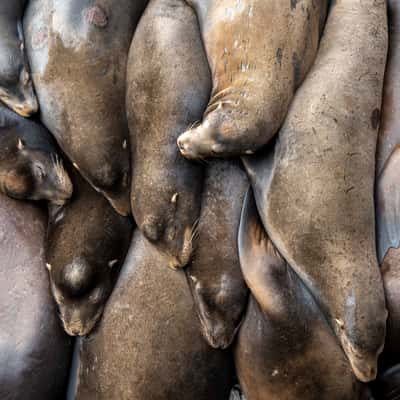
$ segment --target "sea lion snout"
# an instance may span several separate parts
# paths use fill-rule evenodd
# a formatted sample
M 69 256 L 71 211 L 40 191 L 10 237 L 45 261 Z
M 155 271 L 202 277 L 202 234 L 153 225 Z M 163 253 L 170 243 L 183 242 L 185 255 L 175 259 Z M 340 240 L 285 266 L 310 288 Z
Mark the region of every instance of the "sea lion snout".
M 4 76 L 8 74 L 4 70 L 0 70 L 0 74 L 3 76 L 3 81 L 0 81 L 0 100 L 12 110 L 23 117 L 29 117 L 37 112 L 39 107 L 30 74 L 28 65 L 21 60 L 19 69 L 13 66 L 14 71 L 9 73 L 6 79 Z
M 188 130 L 180 135 L 177 140 L 177 144 L 180 151 L 183 156 L 188 159 L 201 159 L 210 156 L 211 154 L 217 156 L 221 154 L 226 150 L 223 144 L 214 139 L 215 134 L 214 134 L 209 122 L 205 121 L 203 124 Z
M 375 352 L 356 348 L 354 344 L 350 341 L 345 332 L 343 327 L 340 327 L 341 332 L 339 336 L 343 349 L 350 363 L 354 373 L 358 380 L 362 382 L 369 382 L 375 379 L 377 374 L 377 369 L 378 356 L 381 352 L 382 348 Z
M 352 368 L 358 380 L 359 380 L 366 383 L 375 380 L 377 375 L 377 361 L 366 362 L 363 360 L 358 360 L 357 358 L 353 358 L 350 362 L 352 366 Z
M 100 318 L 103 311 L 103 307 L 93 314 L 91 309 L 89 312 L 83 305 L 79 308 L 72 308 L 63 310 L 63 307 L 60 307 L 60 314 L 62 322 L 64 329 L 68 335 L 73 336 L 85 336 L 89 334 L 94 328 Z
M 173 269 L 184 268 L 191 260 L 194 248 L 194 244 L 193 244 L 196 239 L 197 235 L 197 231 L 198 221 L 195 221 L 194 226 L 189 226 L 183 229 L 183 235 L 175 235 L 174 239 L 175 243 L 179 243 L 179 237 L 182 237 L 182 243 L 181 248 L 177 251 L 177 255 L 173 257 L 173 259 L 169 266 Z
M 156 245 L 159 249 L 170 257 L 168 267 L 175 270 L 186 266 L 189 262 L 192 256 L 193 250 L 193 243 L 196 237 L 197 231 L 197 221 L 191 226 L 184 227 L 177 225 L 176 221 L 173 219 L 169 222 L 165 222 L 163 218 L 159 218 L 154 216 L 148 216 L 140 227 L 140 228 L 147 240 Z

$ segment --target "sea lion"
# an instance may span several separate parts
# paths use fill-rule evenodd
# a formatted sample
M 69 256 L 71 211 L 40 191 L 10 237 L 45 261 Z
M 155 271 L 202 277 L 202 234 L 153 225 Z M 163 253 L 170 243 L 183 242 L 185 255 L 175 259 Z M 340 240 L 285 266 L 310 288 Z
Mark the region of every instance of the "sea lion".
M 76 396 L 76 400 L 96 399 L 143 400 L 228 400 L 230 391 L 233 385 L 233 365 L 230 353 L 211 348 L 202 338 L 191 295 L 183 270 L 174 271 L 165 267 L 169 262 L 169 258 L 146 240 L 138 229 L 134 233 L 130 249 L 116 286 L 106 307 L 103 318 L 95 332 L 87 338 L 82 339 L 80 352 Z
M 395 0 L 387 0 L 388 9 L 389 35 L 389 42 L 388 61 L 386 67 L 384 92 L 381 117 L 380 132 L 378 137 L 377 154 L 377 164 L 376 169 L 378 177 L 381 174 L 385 164 L 396 146 L 400 145 L 400 118 L 397 116 L 400 115 L 400 78 L 399 74 L 400 62 L 400 2 Z
M 18 202 L 0 193 L 0 252 L 1 256 L 0 269 L 1 276 L 0 283 L 0 398 L 6 400 L 26 400 L 63 399 L 68 378 L 68 373 L 72 352 L 72 341 L 63 331 L 58 320 L 55 306 L 51 298 L 46 273 L 44 254 L 46 223 L 46 214 L 33 204 Z
M 226 348 L 231 344 L 240 325 L 247 304 L 248 290 L 243 278 L 240 266 L 237 244 L 237 235 L 244 196 L 249 185 L 246 175 L 238 161 L 234 160 L 230 161 L 214 160 L 207 166 L 202 202 L 202 208 L 197 231 L 196 247 L 192 261 L 185 270 L 200 320 L 203 335 L 211 346 L 217 348 Z
M 397 364 L 379 374 L 377 381 L 375 381 L 373 386 L 374 392 L 376 399 L 381 400 L 398 400 L 400 395 L 400 364 Z
M 52 292 L 59 309 L 60 315 L 65 331 L 70 335 L 87 335 L 94 327 L 101 316 L 105 304 L 111 292 L 114 283 L 129 246 L 132 229 L 132 225 L 129 219 L 116 213 L 105 198 L 94 190 L 79 174 L 71 168 L 71 175 L 76 189 L 70 203 L 60 209 L 55 209 L 51 206 L 48 234 L 48 241 L 46 257 Z
M 393 0 L 389 0 L 388 5 L 389 43 L 388 59 L 386 69 L 384 85 L 381 121 L 378 139 L 376 177 L 377 181 L 376 190 L 376 197 L 378 258 L 381 264 L 390 248 L 400 248 L 400 191 L 397 187 L 400 182 L 397 176 L 400 163 L 400 70 L 400 2 Z
M 31 0 L 25 12 L 24 27 L 28 57 L 31 65 L 32 75 L 41 109 L 41 119 L 54 135 L 62 149 L 92 186 L 104 194 L 116 210 L 123 215 L 130 213 L 129 196 L 129 183 L 130 169 L 129 165 L 128 132 L 125 108 L 126 66 L 129 47 L 136 24 L 148 0 L 123 1 L 117 2 L 110 0 L 72 0 L 67 2 L 51 0 Z
M 68 174 L 64 168 L 55 143 L 51 135 L 44 126 L 32 120 L 25 119 L 4 106 L 0 105 L 0 191 L 15 199 L 40 200 L 47 200 L 54 204 L 62 205 L 71 197 L 73 188 Z
M 398 368 L 391 371 L 384 372 L 388 369 L 400 363 L 400 344 L 398 339 L 400 334 L 400 231 L 399 227 L 400 221 L 400 179 L 399 175 L 400 159 L 400 153 L 399 140 L 393 152 L 386 162 L 381 174 L 377 177 L 376 192 L 377 242 L 378 253 L 384 285 L 388 312 L 387 331 L 384 351 L 380 359 L 380 366 L 382 370 L 378 377 L 376 386 L 386 394 L 381 399 L 396 399 L 400 390 L 400 374 Z M 386 146 L 386 141 L 380 141 L 381 146 Z M 382 124 L 386 126 L 391 127 L 391 124 Z M 400 129 L 397 134 L 400 140 Z M 390 77 L 386 82 L 391 82 Z M 392 62 L 391 57 L 388 64 Z M 386 85 L 384 93 L 386 95 Z M 397 123 L 393 118 L 394 123 Z
M 29 65 L 25 51 L 25 47 L 23 35 L 22 18 L 27 0 L 1 0 L 0 5 L 0 100 L 10 108 L 22 116 L 27 117 L 37 112 L 38 105 L 31 78 Z
M 220 1 L 186 0 L 197 12 L 200 23 L 203 40 L 212 74 L 213 86 L 211 97 L 201 123 L 189 129 L 178 138 L 178 145 L 182 154 L 187 158 L 226 157 L 252 153 L 270 141 L 282 124 L 295 90 L 301 83 L 313 63 L 318 47 L 320 32 L 324 24 L 327 7 L 327 0 L 301 0 L 293 1 L 271 0 L 228 0 Z
M 145 237 L 171 257 L 169 266 L 173 268 L 183 267 L 189 262 L 193 249 L 193 232 L 200 212 L 203 177 L 202 165 L 185 160 L 180 154 L 176 144 L 176 139 L 181 132 L 200 118 L 206 106 L 211 88 L 211 81 L 209 69 L 202 45 L 196 16 L 193 10 L 183 0 L 153 0 L 146 9 L 133 38 L 128 60 L 127 107 L 132 155 L 131 205 L 134 218 Z
M 400 179 L 399 175 L 400 159 L 400 130 L 398 130 L 396 147 L 385 163 L 381 174 L 377 177 L 376 192 L 377 242 L 378 253 L 385 290 L 386 302 L 388 310 L 387 331 L 384 350 L 380 358 L 380 372 L 374 387 L 378 399 L 391 400 L 398 399 L 400 392 L 400 345 L 399 341 L 400 329 L 400 231 L 399 227 L 400 221 Z M 392 128 L 392 123 L 385 123 L 384 117 L 382 126 Z M 386 147 L 387 141 L 382 139 L 379 144 Z M 386 137 L 389 141 L 396 138 L 394 134 Z M 390 87 L 385 85 L 385 96 Z M 388 83 L 392 81 L 390 74 L 386 82 Z M 393 60 L 389 56 L 389 65 Z M 399 123 L 394 118 L 393 124 Z M 386 96 L 383 103 L 386 104 Z M 388 132 L 383 130 L 382 134 Z M 383 150 L 380 154 L 384 154 Z
M 258 215 L 252 192 L 248 191 L 244 202 L 238 237 L 240 261 L 243 273 L 251 292 L 248 308 L 234 345 L 235 365 L 241 387 L 247 400 L 288 400 L 359 399 L 361 388 L 354 375 L 344 353 L 310 292 L 278 252 L 266 234 Z
M 256 157 L 245 157 L 244 162 L 254 190 L 258 210 L 269 237 L 280 253 L 312 292 L 336 333 L 357 377 L 362 381 L 373 380 L 376 374 L 378 354 L 382 351 L 385 336 L 386 314 L 383 286 L 376 257 L 375 238 L 374 186 L 375 156 L 387 46 L 387 27 L 386 2 L 371 0 L 356 2 L 349 0 L 338 0 L 332 3 L 315 64 L 296 94 L 278 138 L 274 153 L 269 151 Z
M 378 139 L 375 193 L 376 207 L 377 252 L 382 274 L 388 311 L 387 332 L 384 350 L 379 361 L 379 374 L 373 386 L 377 399 L 393 400 L 400 397 L 400 344 L 398 339 L 400 334 L 400 206 L 400 179 L 399 175 L 400 159 L 400 119 L 398 111 L 400 110 L 400 86 L 399 81 L 400 55 L 400 3 L 396 0 L 387 1 L 388 8 L 389 36 L 389 49 L 385 77 L 381 121 Z

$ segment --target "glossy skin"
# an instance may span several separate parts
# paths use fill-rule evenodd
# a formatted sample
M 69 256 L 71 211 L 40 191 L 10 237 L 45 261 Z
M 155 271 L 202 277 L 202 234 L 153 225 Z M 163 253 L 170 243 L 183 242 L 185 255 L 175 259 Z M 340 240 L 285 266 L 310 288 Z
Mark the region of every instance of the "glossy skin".
M 58 306 L 61 320 L 67 333 L 71 335 L 87 335 L 94 327 L 100 318 L 107 300 L 112 290 L 120 266 L 123 262 L 128 249 L 132 230 L 132 225 L 129 219 L 116 213 L 105 198 L 94 190 L 77 172 L 73 171 L 72 175 L 75 187 L 74 195 L 70 203 L 62 208 L 51 208 L 49 226 L 46 259 L 49 272 L 51 289 Z
M 207 167 L 202 202 L 202 208 L 197 231 L 196 249 L 192 261 L 185 270 L 200 320 L 203 335 L 211 346 L 217 348 L 227 348 L 232 342 L 240 325 L 247 304 L 248 290 L 241 273 L 237 244 L 237 235 L 244 196 L 249 184 L 245 173 L 237 161 L 227 161 L 213 160 Z
M 30 204 L 16 201 L 0 193 L 0 252 L 1 256 L 0 269 L 2 277 L 0 281 L 0 398 L 10 400 L 31 399 L 29 400 L 62 399 L 65 393 L 72 350 L 72 341 L 63 331 L 59 323 L 55 306 L 50 294 L 46 272 L 44 254 L 46 227 L 46 215 L 38 208 Z
M 246 281 L 251 291 L 250 298 L 245 317 L 238 334 L 238 338 L 234 345 L 235 363 L 240 384 L 247 400 L 313 399 L 318 400 L 345 399 L 352 400 L 358 398 L 361 389 L 341 348 L 311 294 L 291 268 L 279 254 L 265 232 L 257 211 L 252 192 L 249 190 L 244 203 L 238 239 L 241 266 Z
M 24 24 L 27 52 L 31 66 L 33 79 L 41 108 L 41 119 L 54 135 L 62 149 L 92 186 L 104 194 L 116 210 L 123 215 L 130 213 L 129 194 L 129 181 L 130 177 L 128 131 L 125 108 L 126 70 L 127 56 L 133 33 L 147 0 L 125 1 L 99 0 L 94 6 L 91 0 L 56 1 L 52 0 L 31 0 L 25 13 Z
M 216 2 L 208 0 L 188 0 L 196 11 L 200 22 L 203 40 L 213 79 L 213 88 L 209 102 L 200 124 L 187 130 L 178 138 L 178 145 L 182 154 L 189 159 L 235 156 L 252 153 L 270 141 L 282 124 L 295 90 L 299 86 L 313 62 L 318 46 L 320 31 L 324 23 L 327 5 L 326 0 L 303 0 L 297 1 L 267 0 L 225 0 Z
M 46 200 L 53 204 L 63 205 L 71 196 L 73 189 L 69 176 L 64 167 L 56 145 L 49 131 L 42 125 L 34 121 L 23 118 L 0 104 L 0 191 L 15 199 L 38 200 Z
M 128 255 L 99 327 L 93 335 L 81 342 L 78 383 L 76 400 L 102 399 L 139 400 L 220 400 L 229 399 L 233 373 L 231 354 L 213 349 L 202 338 L 192 299 L 183 271 L 173 271 L 164 267 L 168 262 L 168 257 L 161 253 L 144 238 L 140 231 L 136 229 Z
M 176 144 L 177 135 L 200 119 L 206 106 L 211 88 L 211 80 L 207 62 L 202 45 L 196 16 L 192 9 L 182 0 L 152 0 L 145 12 L 132 41 L 128 64 L 127 109 L 129 123 L 132 155 L 132 174 L 131 203 L 133 215 L 140 229 L 147 238 L 170 258 L 168 265 L 172 268 L 184 267 L 190 260 L 194 246 L 193 239 L 193 232 L 200 213 L 203 178 L 203 166 L 186 160 L 180 154 Z
M 387 315 L 382 281 L 376 259 L 374 194 L 375 155 L 387 44 L 386 2 L 340 0 L 332 5 L 320 46 L 316 62 L 296 95 L 284 124 L 280 132 L 275 151 L 244 160 L 254 190 L 258 211 L 269 236 L 282 255 L 314 295 L 341 343 L 357 377 L 363 381 L 373 380 L 376 374 L 378 356 L 383 348 Z
M 27 0 L 2 0 L 0 4 L 0 101 L 22 116 L 27 117 L 37 112 L 38 105 L 30 74 L 30 70 L 25 50 L 22 25 L 22 18 Z

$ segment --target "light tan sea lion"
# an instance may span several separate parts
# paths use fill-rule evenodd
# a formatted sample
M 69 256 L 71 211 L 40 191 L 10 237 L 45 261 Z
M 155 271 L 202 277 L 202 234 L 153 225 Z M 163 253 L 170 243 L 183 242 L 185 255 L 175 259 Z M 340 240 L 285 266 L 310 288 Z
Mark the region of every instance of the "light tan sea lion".
M 224 157 L 251 153 L 268 143 L 282 124 L 295 91 L 302 81 L 314 60 L 318 46 L 320 34 L 325 21 L 327 0 L 240 0 L 224 0 L 218 1 L 188 0 L 197 13 L 213 81 L 213 89 L 207 108 L 200 123 L 183 133 L 178 140 L 180 151 L 186 158 Z
M 295 97 L 279 136 L 274 153 L 246 159 L 245 164 L 253 186 L 258 210 L 269 237 L 280 253 L 311 291 L 337 335 L 358 379 L 365 381 L 374 380 L 377 370 L 377 359 L 384 345 L 386 316 L 384 292 L 376 255 L 375 236 L 374 186 L 375 164 L 374 160 L 379 122 L 383 81 L 387 52 L 387 27 L 386 0 L 370 0 L 359 2 L 348 0 L 337 0 L 332 5 L 320 46 L 316 62 Z

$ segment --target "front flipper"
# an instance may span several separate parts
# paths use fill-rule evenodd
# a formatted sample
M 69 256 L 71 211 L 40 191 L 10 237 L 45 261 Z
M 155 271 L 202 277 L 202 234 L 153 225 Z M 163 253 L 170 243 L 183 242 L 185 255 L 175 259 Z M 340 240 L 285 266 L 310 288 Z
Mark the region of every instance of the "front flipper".
M 268 236 L 263 226 L 257 211 L 256 205 L 252 189 L 249 189 L 246 195 L 243 206 L 239 230 L 238 243 L 240 264 L 246 282 L 254 296 L 264 312 L 271 316 L 279 316 L 287 314 L 288 304 L 287 297 L 281 295 L 286 289 L 288 297 L 294 296 L 295 292 L 289 288 L 291 271 L 288 270 L 287 264 L 277 251 Z

